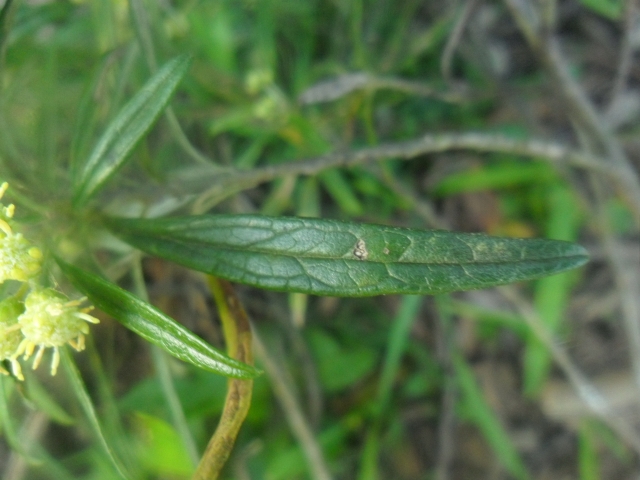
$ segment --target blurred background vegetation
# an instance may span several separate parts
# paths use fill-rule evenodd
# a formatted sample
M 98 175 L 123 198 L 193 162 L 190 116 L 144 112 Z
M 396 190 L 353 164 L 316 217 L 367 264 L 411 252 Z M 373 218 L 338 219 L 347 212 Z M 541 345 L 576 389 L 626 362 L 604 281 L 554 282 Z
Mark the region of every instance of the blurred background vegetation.
M 72 221 L 67 204 L 70 166 L 86 154 L 113 115 L 165 61 L 184 52 L 194 60 L 167 113 L 134 152 L 135 159 L 98 200 L 109 211 L 258 212 L 271 215 L 319 216 L 395 225 L 577 241 L 589 248 L 593 259 L 586 268 L 524 285 L 438 297 L 317 298 L 237 287 L 266 350 L 256 361 L 277 366 L 255 382 L 253 403 L 223 478 L 246 479 L 614 479 L 638 478 L 640 359 L 638 192 L 640 93 L 640 17 L 634 0 L 457 1 L 379 0 L 130 0 L 5 0 L 0 21 L 0 181 L 9 181 L 19 219 L 43 241 L 71 231 L 78 241 L 67 246 L 70 254 L 87 247 L 116 277 L 123 265 L 95 246 L 107 241 Z M 169 367 L 186 422 L 177 421 L 144 342 L 105 317 L 78 360 L 114 449 L 135 464 L 140 479 L 187 479 L 219 418 L 227 380 L 171 360 Z M 23 388 L 5 381 L 1 415 L 6 421 L 0 448 L 2 479 L 117 479 L 81 414 L 63 375 L 51 378 L 43 371 Z M 144 272 L 152 302 L 215 345 L 223 346 L 215 310 L 202 276 L 163 261 L 147 257 Z M 346 169 L 326 168 L 313 175 L 283 172 L 251 188 L 231 185 L 213 192 L 206 189 L 217 173 L 251 170 L 338 152 L 348 159 L 362 149 L 444 134 L 458 134 L 441 148 L 382 154 Z M 301 439 L 295 423 L 299 418 L 314 435 Z M 463 139 L 485 139 L 482 148 Z M 590 162 L 572 160 L 576 151 Z

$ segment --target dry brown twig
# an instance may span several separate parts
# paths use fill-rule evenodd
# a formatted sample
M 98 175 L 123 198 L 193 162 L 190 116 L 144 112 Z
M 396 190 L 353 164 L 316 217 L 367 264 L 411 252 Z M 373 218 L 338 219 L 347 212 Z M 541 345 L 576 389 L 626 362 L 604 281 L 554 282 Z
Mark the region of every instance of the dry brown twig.
M 515 308 L 522 316 L 533 333 L 546 347 L 579 397 L 591 412 L 604 423 L 640 455 L 640 436 L 626 421 L 618 416 L 606 399 L 579 369 L 575 365 L 566 351 L 555 339 L 553 335 L 544 324 L 527 300 L 526 302 L 514 287 L 506 286 L 498 288 L 501 293 Z
M 640 225 L 640 180 L 620 143 L 603 121 L 582 87 L 573 78 L 569 69 L 569 63 L 562 53 L 558 41 L 549 29 L 542 27 L 538 14 L 534 11 L 531 3 L 518 0 L 504 0 L 539 62 L 549 76 L 568 111 L 568 116 L 587 134 L 581 138 L 588 138 L 592 143 L 587 150 L 600 152 L 596 157 L 603 168 L 609 167 L 617 171 L 615 180 L 621 194 L 630 200 L 637 225 Z
M 534 139 L 526 140 L 518 140 L 495 134 L 475 133 L 441 133 L 425 135 L 418 139 L 381 145 L 348 152 L 341 152 L 273 165 L 269 165 L 247 171 L 229 169 L 222 172 L 218 169 L 198 168 L 195 172 L 188 173 L 190 177 L 197 177 L 200 182 L 205 182 L 210 186 L 193 202 L 192 213 L 202 213 L 231 195 L 287 175 L 314 175 L 331 168 L 349 168 L 388 159 L 410 160 L 420 156 L 451 151 L 473 151 L 483 153 L 507 153 L 527 158 L 544 159 L 555 164 L 589 170 L 608 177 L 618 184 L 625 182 L 625 172 L 614 166 L 607 165 L 595 156 L 575 150 L 562 144 Z M 182 175 L 174 179 L 175 191 L 184 188 L 185 180 Z M 640 194 L 638 197 L 628 199 L 640 217 Z
M 616 74 L 610 94 L 609 102 L 606 111 L 610 112 L 615 105 L 618 98 L 624 91 L 627 85 L 629 73 L 630 73 L 634 51 L 632 40 L 633 31 L 638 13 L 637 0 L 626 0 L 623 15 L 623 36 L 620 49 L 619 58 Z
M 335 101 L 355 91 L 372 91 L 385 89 L 397 91 L 411 95 L 434 98 L 450 102 L 460 102 L 463 98 L 455 92 L 440 91 L 423 82 L 388 76 L 379 76 L 365 72 L 350 72 L 317 83 L 308 88 L 298 96 L 298 103 L 302 105 L 310 105 Z
M 443 78 L 449 82 L 451 81 L 453 56 L 460 41 L 465 28 L 479 0 L 467 0 L 467 1 L 460 10 L 455 25 L 448 38 L 442 53 L 440 65 Z

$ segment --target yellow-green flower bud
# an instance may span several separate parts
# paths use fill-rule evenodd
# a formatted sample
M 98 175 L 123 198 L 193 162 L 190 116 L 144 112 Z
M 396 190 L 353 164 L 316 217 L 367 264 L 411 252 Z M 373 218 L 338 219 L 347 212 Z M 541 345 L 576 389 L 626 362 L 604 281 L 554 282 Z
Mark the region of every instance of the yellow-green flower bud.
M 24 304 L 16 298 L 12 297 L 4 300 L 0 301 L 0 361 L 9 360 L 14 374 L 17 378 L 22 379 L 22 374 L 20 366 L 16 359 L 16 353 L 20 344 L 23 339 L 18 322 L 18 316 L 24 312 Z M 0 366 L 0 373 L 5 374 L 9 374 L 6 370 Z
M 9 222 L 14 214 L 15 208 L 13 204 L 6 207 L 0 202 L 0 284 L 6 280 L 16 280 L 24 282 L 30 280 L 39 272 L 41 267 L 42 253 L 39 249 L 35 247 L 19 233 L 15 235 Z M 9 185 L 5 182 L 0 185 L 0 198 L 1 200 Z
M 15 209 L 15 205 L 11 204 L 5 207 L 1 202 L 0 204 L 0 235 L 1 237 L 3 232 L 6 237 L 12 235 L 12 230 L 9 221 L 13 216 Z M 4 195 L 4 194 L 8 188 L 8 184 L 9 183 L 5 182 L 0 185 L 0 200 Z
M 90 331 L 86 322 L 99 323 L 97 319 L 87 314 L 90 308 L 78 308 L 82 301 L 70 301 L 65 295 L 52 289 L 33 290 L 25 299 L 25 311 L 19 316 L 18 321 L 24 337 L 18 348 L 17 355 L 24 353 L 25 359 L 32 355 L 36 346 L 39 347 L 33 362 L 34 370 L 39 365 L 45 348 L 50 347 L 54 349 L 50 374 L 55 375 L 60 360 L 58 347 L 68 343 L 75 349 L 79 351 L 84 349 L 84 336 Z
M 34 246 L 19 233 L 5 236 L 0 239 L 0 283 L 10 279 L 22 281 L 27 281 L 35 276 L 40 271 L 42 258 L 42 252 Z

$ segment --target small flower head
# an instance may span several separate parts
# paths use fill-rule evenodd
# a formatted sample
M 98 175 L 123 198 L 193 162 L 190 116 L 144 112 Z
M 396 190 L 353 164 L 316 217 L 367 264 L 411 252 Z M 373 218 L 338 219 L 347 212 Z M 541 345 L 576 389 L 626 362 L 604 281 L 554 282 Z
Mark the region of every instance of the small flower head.
M 89 329 L 86 322 L 95 323 L 100 321 L 87 314 L 92 308 L 78 308 L 83 301 L 71 301 L 61 293 L 51 289 L 33 290 L 25 299 L 25 311 L 17 318 L 24 337 L 17 349 L 16 356 L 24 353 L 24 358 L 28 359 L 33 353 L 36 347 L 39 347 L 33 362 L 33 369 L 38 367 L 45 349 L 50 347 L 54 349 L 50 374 L 55 375 L 60 360 L 58 348 L 68 342 L 77 351 L 84 350 L 84 336 L 88 333 Z
M 11 364 L 14 375 L 19 379 L 23 378 L 20 366 L 16 359 L 16 352 L 23 338 L 18 321 L 18 316 L 24 311 L 24 305 L 17 299 L 12 297 L 4 300 L 0 301 L 0 361 L 8 360 Z M 0 366 L 0 373 L 5 374 L 9 374 L 6 370 Z

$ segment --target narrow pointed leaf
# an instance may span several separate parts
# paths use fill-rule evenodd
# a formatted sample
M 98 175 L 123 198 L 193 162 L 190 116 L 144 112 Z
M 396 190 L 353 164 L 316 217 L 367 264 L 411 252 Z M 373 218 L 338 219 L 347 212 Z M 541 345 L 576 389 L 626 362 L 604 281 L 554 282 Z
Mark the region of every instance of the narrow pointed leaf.
M 187 329 L 148 303 L 143 301 L 107 280 L 57 259 L 62 271 L 79 291 L 86 295 L 95 306 L 150 342 L 160 347 L 177 358 L 201 368 L 230 377 L 247 379 L 257 377 L 260 372 L 255 368 L 233 359 L 212 347 Z
M 74 361 L 67 348 L 63 348 L 60 352 L 63 366 L 70 381 L 72 390 L 79 402 L 87 418 L 96 438 L 103 449 L 112 466 L 116 471 L 121 479 L 127 480 L 129 477 L 127 470 L 115 453 L 112 446 L 116 440 L 112 438 L 108 439 L 100 421 L 94 405 L 88 393 L 86 386 Z
M 580 266 L 587 261 L 587 253 L 580 245 L 556 240 L 496 238 L 484 235 L 410 229 L 327 220 L 246 215 L 217 215 L 161 219 L 106 219 L 106 225 L 128 243 L 150 254 L 165 258 L 194 269 L 234 281 L 268 289 L 334 296 L 366 296 L 397 293 L 408 294 L 432 294 L 481 288 L 537 278 Z
M 179 82 L 189 67 L 190 58 L 184 55 L 167 62 L 122 109 L 109 125 L 84 164 L 79 166 L 78 173 L 74 181 L 74 206 L 81 206 L 122 166 L 133 148 L 143 136 L 151 127 L 168 102 Z

